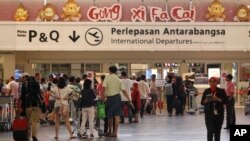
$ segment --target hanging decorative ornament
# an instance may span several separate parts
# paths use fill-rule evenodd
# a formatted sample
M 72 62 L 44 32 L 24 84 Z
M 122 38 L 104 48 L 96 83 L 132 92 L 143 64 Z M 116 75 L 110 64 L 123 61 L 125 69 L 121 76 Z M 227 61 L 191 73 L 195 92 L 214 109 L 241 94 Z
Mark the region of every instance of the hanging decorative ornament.
M 142 4 L 137 8 L 133 8 L 130 10 L 132 14 L 131 19 L 132 22 L 138 22 L 136 21 L 142 22 L 146 22 L 147 18 L 147 9 L 144 5 L 144 0 L 141 1 Z M 139 11 L 141 12 L 138 12 Z
M 224 21 L 226 16 L 225 17 L 224 11 L 225 13 L 225 9 L 224 7 L 219 0 L 214 0 L 208 8 L 208 15 L 207 13 L 206 17 L 208 20 L 209 21 L 214 22 L 212 21 L 222 22 Z
M 78 3 L 74 0 L 68 0 L 66 4 L 65 4 L 63 8 L 63 12 L 61 16 L 61 18 L 65 21 L 80 21 L 81 17 L 80 7 Z
M 95 22 L 101 21 L 105 21 L 108 22 L 106 21 L 119 22 L 121 20 L 122 16 L 122 5 L 118 3 L 113 4 L 111 7 L 98 7 L 94 5 L 90 7 L 89 8 L 87 12 L 87 17 L 90 21 Z
M 14 16 L 14 20 L 17 21 L 27 21 L 28 17 L 28 12 L 22 4 L 22 0 L 20 0 L 19 3 L 19 5 L 16 10 Z
M 37 16 L 36 21 L 51 21 L 58 20 L 59 18 L 59 17 L 56 13 L 56 9 L 54 5 L 48 3 L 44 5 L 43 8 L 38 11 L 38 15 Z
M 250 21 L 250 9 L 245 5 L 240 5 L 237 10 L 236 13 L 236 14 L 233 20 L 239 22 L 246 22 Z

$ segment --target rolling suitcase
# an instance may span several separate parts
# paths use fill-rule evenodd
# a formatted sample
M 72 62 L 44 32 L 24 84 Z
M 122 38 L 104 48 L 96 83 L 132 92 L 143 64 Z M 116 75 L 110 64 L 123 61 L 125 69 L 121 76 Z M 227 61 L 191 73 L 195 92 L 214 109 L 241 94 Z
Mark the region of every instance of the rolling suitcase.
M 13 137 L 14 141 L 29 141 L 28 131 L 29 125 L 29 121 L 24 117 L 20 116 L 21 110 L 20 112 L 20 108 L 18 105 L 16 113 L 16 117 L 13 121 L 12 123 Z
M 13 139 L 16 141 L 28 141 L 28 121 L 27 119 L 22 117 L 17 117 L 19 118 L 14 119 L 12 126 L 13 134 Z
M 195 114 L 196 109 L 195 106 L 196 105 L 195 102 L 195 91 L 191 90 L 190 92 L 189 90 L 189 99 L 188 97 L 189 101 L 188 106 L 188 111 L 186 111 L 190 114 Z

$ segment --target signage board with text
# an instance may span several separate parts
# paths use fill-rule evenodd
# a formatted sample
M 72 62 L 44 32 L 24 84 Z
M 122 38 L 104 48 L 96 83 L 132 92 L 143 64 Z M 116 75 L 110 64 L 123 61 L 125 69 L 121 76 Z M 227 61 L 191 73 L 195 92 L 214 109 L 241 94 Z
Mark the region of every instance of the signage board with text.
M 250 23 L 169 23 L 137 23 L 132 24 L 130 23 L 73 23 L 55 23 L 51 22 L 39 23 L 32 22 L 18 23 L 7 22 L 5 23 L 0 23 L 0 30 L 4 36 L 0 36 L 0 50 L 17 51 L 246 51 L 250 50 Z

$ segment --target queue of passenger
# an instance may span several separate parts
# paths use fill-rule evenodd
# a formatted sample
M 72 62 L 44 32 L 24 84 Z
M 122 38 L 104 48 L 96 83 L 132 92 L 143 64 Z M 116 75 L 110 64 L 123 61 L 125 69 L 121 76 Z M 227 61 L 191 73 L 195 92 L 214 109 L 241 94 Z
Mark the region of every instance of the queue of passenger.
M 94 137 L 94 126 L 100 127 L 100 120 L 96 116 L 96 101 L 105 102 L 106 106 L 105 110 L 106 118 L 104 119 L 103 136 L 114 137 L 118 136 L 119 123 L 126 123 L 125 118 L 128 117 L 128 123 L 139 123 L 140 119 L 146 114 L 156 115 L 157 108 L 161 110 L 163 97 L 166 96 L 167 112 L 169 116 L 183 116 L 187 103 L 191 101 L 196 103 L 187 106 L 190 106 L 197 110 L 196 102 L 195 98 L 198 94 L 197 88 L 195 88 L 192 81 L 190 81 L 187 76 L 183 82 L 182 77 L 171 74 L 167 76 L 163 87 L 157 86 L 156 81 L 156 75 L 152 74 L 149 84 L 146 80 L 146 76 L 142 75 L 133 80 L 129 79 L 126 72 L 121 72 L 120 78 L 116 75 L 117 71 L 117 67 L 111 66 L 109 69 L 110 75 L 102 75 L 100 84 L 94 79 L 88 79 L 87 75 L 83 74 L 82 78 L 72 76 L 62 75 L 50 74 L 47 79 L 41 78 L 39 72 L 32 76 L 24 73 L 21 84 L 18 84 L 12 75 L 6 91 L 1 90 L 9 95 L 13 95 L 15 102 L 15 107 L 17 110 L 19 104 L 22 111 L 20 116 L 26 116 L 30 123 L 29 137 L 32 137 L 33 141 L 37 141 L 37 123 L 55 125 L 55 135 L 54 139 L 60 138 L 59 128 L 61 120 L 64 121 L 69 134 L 70 139 L 76 138 L 73 133 L 72 126 L 69 119 L 78 120 L 77 131 L 77 135 L 81 138 Z M 212 98 L 208 99 L 208 94 L 218 90 L 215 78 L 209 80 L 210 88 L 204 92 L 202 99 L 201 104 L 205 106 L 205 116 L 208 134 L 208 141 L 212 141 L 213 135 L 216 141 L 220 139 L 220 131 L 224 118 L 221 114 L 224 113 L 223 107 L 219 106 L 226 104 L 228 100 L 233 102 L 228 106 L 227 130 L 229 125 L 235 124 L 235 118 L 233 106 L 234 102 L 232 98 L 234 89 L 230 86 L 227 90 L 228 99 L 225 98 L 224 89 L 214 93 Z M 90 135 L 87 134 L 86 126 L 90 127 Z M 186 98 L 190 96 L 190 91 L 194 91 L 192 98 Z M 232 78 L 229 74 L 227 82 L 231 82 Z M 215 122 L 216 127 L 211 127 L 211 122 Z M 211 112 L 214 120 L 220 115 L 216 121 L 211 120 Z M 45 108 L 41 108 L 44 102 Z M 230 120 L 230 116 L 234 118 L 233 120 Z M 0 87 L 4 87 L 1 82 Z M 96 124 L 94 125 L 94 120 L 96 120 Z

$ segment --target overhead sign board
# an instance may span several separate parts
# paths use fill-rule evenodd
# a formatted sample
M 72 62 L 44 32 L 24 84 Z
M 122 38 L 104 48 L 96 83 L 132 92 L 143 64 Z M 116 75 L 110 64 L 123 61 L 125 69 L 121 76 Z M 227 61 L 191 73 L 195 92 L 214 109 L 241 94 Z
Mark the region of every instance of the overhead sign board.
M 27 22 L 29 23 L 1 24 L 0 29 L 2 31 L 2 35 L 0 39 L 0 50 L 25 51 L 246 51 L 250 50 L 250 23 L 233 23 L 229 24 L 209 23 L 143 23 L 134 24 L 128 23 L 94 23 L 90 22 L 78 23 L 41 23 Z

